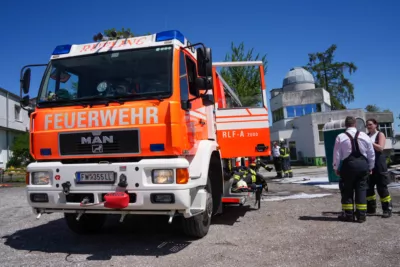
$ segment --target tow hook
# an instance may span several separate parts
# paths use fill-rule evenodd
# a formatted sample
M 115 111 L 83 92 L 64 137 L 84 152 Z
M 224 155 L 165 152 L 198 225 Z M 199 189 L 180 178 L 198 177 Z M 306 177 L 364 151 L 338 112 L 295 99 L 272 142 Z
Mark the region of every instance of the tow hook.
M 169 218 L 168 223 L 171 224 L 173 220 L 174 216 L 175 218 L 175 214 L 176 212 L 175 211 L 171 211 L 170 215 L 169 213 Z
M 122 213 L 119 221 L 121 224 L 123 222 L 126 215 L 126 213 L 123 214 Z
M 37 215 L 36 219 L 40 219 L 40 218 L 43 213 L 43 211 L 38 209 L 37 210 Z
M 76 218 L 77 221 L 79 221 L 81 217 L 84 213 L 85 212 L 80 211 L 82 212 L 79 212 Z
M 66 195 L 68 195 L 70 191 L 71 183 L 68 181 L 62 184 L 63 189 L 63 193 Z

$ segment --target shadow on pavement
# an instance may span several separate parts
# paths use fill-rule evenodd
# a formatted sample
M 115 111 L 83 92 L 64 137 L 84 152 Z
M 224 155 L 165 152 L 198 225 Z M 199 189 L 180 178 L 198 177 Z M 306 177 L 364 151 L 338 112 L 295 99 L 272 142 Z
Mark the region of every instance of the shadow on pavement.
M 66 261 L 68 261 L 68 257 L 73 254 L 83 255 L 88 254 L 87 260 L 109 260 L 114 256 L 126 256 L 130 255 L 151 256 L 157 257 L 179 252 L 191 244 L 191 240 L 181 234 L 179 221 L 178 217 L 171 225 L 167 223 L 167 217 L 161 216 L 155 216 L 139 217 L 127 216 L 123 223 L 118 222 L 119 217 L 110 217 L 107 222 L 101 234 L 84 236 L 76 235 L 68 229 L 63 219 L 58 219 L 42 225 L 31 228 L 20 230 L 10 235 L 1 237 L 5 240 L 4 244 L 16 250 L 24 250 L 30 252 L 34 251 L 50 253 L 63 253 L 67 254 Z
M 189 246 L 193 240 L 183 235 L 180 222 L 182 218 L 176 217 L 171 225 L 167 223 L 169 217 L 165 216 L 127 216 L 122 224 L 119 221 L 120 216 L 109 216 L 109 217 L 101 233 L 93 235 L 77 235 L 69 230 L 63 218 L 59 219 L 34 227 L 20 230 L 10 235 L 2 237 L 5 245 L 17 250 L 33 251 L 49 253 L 62 253 L 67 254 L 65 261 L 71 262 L 71 255 L 89 255 L 86 260 L 90 260 L 105 261 L 109 260 L 114 256 L 126 256 L 133 255 L 158 257 L 179 252 Z M 212 224 L 233 225 L 239 218 L 244 216 L 247 212 L 253 210 L 250 206 L 225 206 L 223 214 L 213 217 Z
M 339 221 L 337 217 L 333 217 L 317 216 L 301 216 L 300 215 L 299 220 L 310 221 Z
M 258 209 L 256 209 L 249 205 L 243 206 L 231 205 L 233 206 L 225 206 L 223 209 L 223 214 L 219 215 L 213 217 L 212 222 L 212 224 L 219 225 L 227 225 L 231 226 L 238 221 L 240 217 L 244 217 L 246 213 Z M 253 201 L 252 199 L 251 202 Z
M 338 216 L 342 213 L 340 212 L 322 212 L 322 215 L 325 216 Z

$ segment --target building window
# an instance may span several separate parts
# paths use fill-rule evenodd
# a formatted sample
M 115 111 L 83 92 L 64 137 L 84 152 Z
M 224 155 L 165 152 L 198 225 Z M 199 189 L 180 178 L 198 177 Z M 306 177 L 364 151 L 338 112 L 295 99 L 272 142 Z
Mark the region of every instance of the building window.
M 284 119 L 284 115 L 283 108 L 280 108 L 274 111 L 273 112 L 273 122 L 276 122 L 280 120 Z
M 290 106 L 286 107 L 287 115 L 288 118 L 297 117 L 301 116 L 306 115 L 317 112 L 321 112 L 321 104 L 308 104 L 304 105 Z
M 15 110 L 14 108 L 15 114 L 15 120 L 17 121 L 21 121 L 21 107 L 17 105 L 15 105 Z
M 295 115 L 295 111 L 294 107 L 290 106 L 288 106 L 287 108 L 286 106 L 287 116 L 289 118 L 291 118 L 297 116 Z
M 318 124 L 318 125 L 319 141 L 322 142 L 324 142 L 324 135 L 323 130 L 324 124 Z
M 392 138 L 393 136 L 393 134 L 392 123 L 379 123 L 379 130 L 384 133 L 387 138 Z

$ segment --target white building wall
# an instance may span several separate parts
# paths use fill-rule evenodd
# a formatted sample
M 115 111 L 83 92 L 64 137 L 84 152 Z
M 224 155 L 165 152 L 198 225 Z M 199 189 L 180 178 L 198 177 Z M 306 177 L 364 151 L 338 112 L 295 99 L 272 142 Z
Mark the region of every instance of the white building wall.
M 9 157 L 11 157 L 11 151 L 10 151 L 14 138 L 18 132 L 25 132 L 29 127 L 29 117 L 27 111 L 23 110 L 20 106 L 19 101 L 19 97 L 1 88 L 0 89 L 0 168 L 5 168 L 8 161 Z
M 283 95 L 282 93 L 276 96 L 271 99 L 270 100 L 270 105 L 271 111 L 274 111 L 282 107 L 283 107 Z

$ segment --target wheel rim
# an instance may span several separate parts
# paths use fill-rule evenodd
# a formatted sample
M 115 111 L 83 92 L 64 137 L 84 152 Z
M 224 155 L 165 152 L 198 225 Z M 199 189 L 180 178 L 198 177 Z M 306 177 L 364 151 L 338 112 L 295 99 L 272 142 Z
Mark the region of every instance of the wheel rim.
M 213 207 L 212 197 L 210 193 L 207 193 L 206 207 L 205 207 L 206 209 L 204 213 L 203 220 L 203 222 L 206 226 L 208 223 L 210 217 L 211 219 Z

